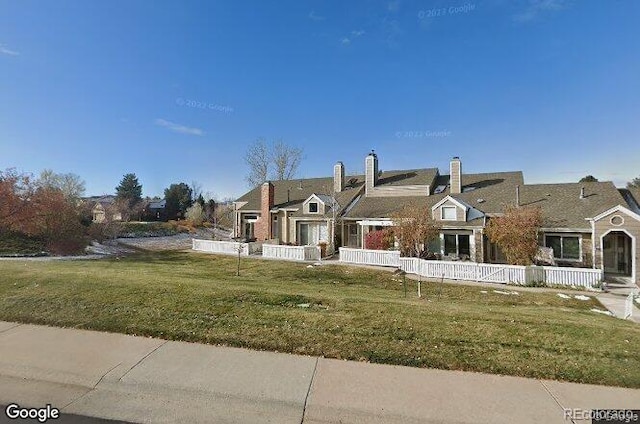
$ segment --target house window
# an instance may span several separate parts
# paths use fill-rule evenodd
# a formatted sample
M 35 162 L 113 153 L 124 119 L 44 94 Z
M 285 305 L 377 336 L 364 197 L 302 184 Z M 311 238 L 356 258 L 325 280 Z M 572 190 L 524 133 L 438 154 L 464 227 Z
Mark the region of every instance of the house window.
M 470 256 L 470 240 L 469 235 L 459 234 L 444 234 L 444 255 L 465 255 Z
M 280 238 L 279 235 L 278 220 L 278 216 L 273 216 L 272 227 L 272 237 L 275 238 Z
M 580 260 L 581 254 L 580 237 L 573 235 L 569 236 L 561 235 L 545 235 L 545 246 L 553 249 L 553 254 L 555 259 L 566 260 Z
M 452 206 L 443 206 L 441 209 L 441 219 L 444 220 L 456 220 L 456 207 Z
M 316 202 L 309 202 L 308 206 L 309 208 L 309 212 L 312 213 L 318 213 L 318 203 Z

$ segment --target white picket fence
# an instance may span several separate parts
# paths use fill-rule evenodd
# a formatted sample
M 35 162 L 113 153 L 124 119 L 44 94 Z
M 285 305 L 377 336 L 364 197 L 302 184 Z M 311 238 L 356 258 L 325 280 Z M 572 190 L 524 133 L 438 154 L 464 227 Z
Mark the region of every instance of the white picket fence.
M 441 278 L 472 281 L 502 283 L 525 284 L 532 281 L 543 281 L 547 284 L 562 285 L 591 288 L 603 280 L 603 274 L 601 270 L 581 268 L 547 267 L 532 267 L 496 264 L 487 264 L 470 262 L 425 260 L 417 258 L 401 258 L 399 251 L 385 251 L 345 248 L 340 248 L 340 261 L 348 263 L 397 267 L 408 273 L 419 275 L 428 278 Z
M 238 249 L 241 249 L 240 254 L 243 256 L 249 256 L 249 243 L 244 243 L 225 241 L 202 240 L 196 239 L 192 239 L 192 250 L 210 253 L 238 255 Z
M 321 251 L 319 246 L 296 246 L 278 245 L 262 244 L 262 256 L 266 258 L 303 261 L 315 261 L 321 259 Z
M 596 269 L 557 267 L 544 266 L 544 281 L 548 284 L 574 286 L 579 287 L 592 288 L 603 280 L 604 276 L 602 270 Z
M 361 264 L 385 266 L 400 267 L 400 251 L 386 251 L 361 249 L 343 248 L 339 248 L 340 256 L 340 262 L 344 262 L 357 264 Z

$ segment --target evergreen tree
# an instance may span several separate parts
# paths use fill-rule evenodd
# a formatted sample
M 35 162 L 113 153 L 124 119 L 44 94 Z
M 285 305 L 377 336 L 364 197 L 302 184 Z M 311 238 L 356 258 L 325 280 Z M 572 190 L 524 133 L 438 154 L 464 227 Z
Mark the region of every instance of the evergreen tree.
M 142 200 L 142 186 L 134 173 L 129 173 L 124 175 L 120 183 L 116 188 L 116 194 L 117 200 L 122 201 L 126 201 L 129 208 L 132 208 Z

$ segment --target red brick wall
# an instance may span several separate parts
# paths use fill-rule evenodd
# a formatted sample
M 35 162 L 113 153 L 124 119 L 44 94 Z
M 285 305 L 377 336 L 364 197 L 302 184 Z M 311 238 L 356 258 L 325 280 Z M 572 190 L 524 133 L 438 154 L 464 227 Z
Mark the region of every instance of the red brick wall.
M 265 182 L 261 187 L 261 214 L 256 223 L 255 228 L 255 236 L 258 241 L 263 241 L 271 238 L 271 227 L 272 223 L 270 211 L 274 204 L 274 186 L 269 182 Z

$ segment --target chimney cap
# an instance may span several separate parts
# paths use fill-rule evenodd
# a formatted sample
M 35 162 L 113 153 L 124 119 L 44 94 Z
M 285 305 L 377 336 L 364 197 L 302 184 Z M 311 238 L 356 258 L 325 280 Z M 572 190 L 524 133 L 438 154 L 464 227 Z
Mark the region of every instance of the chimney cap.
M 370 153 L 369 152 L 368 156 L 372 156 L 377 157 L 377 154 L 376 154 L 374 149 L 372 149 Z
M 454 160 L 459 160 L 461 159 L 457 156 L 455 156 L 451 159 Z
M 343 166 L 344 165 L 342 161 L 338 161 L 337 160 L 336 165 L 340 165 Z

